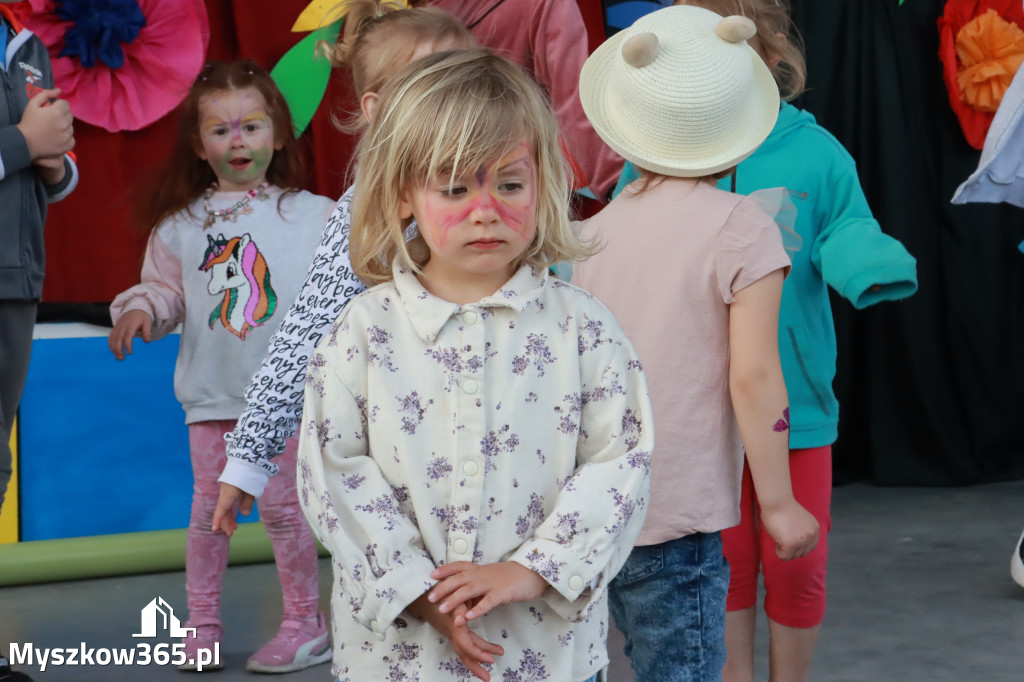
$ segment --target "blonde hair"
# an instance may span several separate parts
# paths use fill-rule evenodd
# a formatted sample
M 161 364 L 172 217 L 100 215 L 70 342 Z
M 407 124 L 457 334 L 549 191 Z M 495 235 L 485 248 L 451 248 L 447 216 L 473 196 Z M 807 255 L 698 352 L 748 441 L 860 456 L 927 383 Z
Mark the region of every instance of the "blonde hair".
M 498 160 L 525 137 L 531 151 L 536 171 L 536 231 L 532 240 L 513 265 L 528 264 L 545 267 L 560 261 L 576 260 L 591 255 L 593 250 L 581 243 L 568 226 L 569 186 L 566 165 L 559 146 L 557 125 L 550 104 L 542 90 L 518 65 L 483 48 L 468 48 L 436 53 L 407 66 L 383 88 L 375 117 L 358 144 L 350 239 L 353 270 L 368 285 L 391 280 L 394 259 L 417 272 L 430 256 L 420 236 L 407 244 L 403 234 L 410 221 L 399 218 L 400 201 L 412 190 L 422 186 L 432 177 L 460 174 Z
M 472 35 L 459 19 L 444 10 L 430 7 L 407 8 L 401 3 L 388 0 L 350 0 L 347 7 L 341 40 L 333 45 L 321 44 L 321 49 L 328 57 L 333 67 L 344 67 L 350 70 L 355 94 L 360 97 L 368 92 L 379 92 L 401 67 L 408 63 L 418 48 L 426 43 L 435 46 L 468 47 L 476 44 Z M 334 116 L 334 123 L 343 131 L 356 132 L 365 127 L 366 122 L 357 109 L 355 114 L 346 117 Z
M 807 73 L 802 40 L 792 21 L 788 0 L 686 0 L 682 3 L 677 0 L 676 4 L 694 5 L 710 10 L 722 16 L 741 15 L 751 19 L 756 25 L 758 39 L 769 57 L 778 57 L 779 63 L 771 69 L 779 88 L 781 98 L 788 102 L 800 95 L 805 88 Z

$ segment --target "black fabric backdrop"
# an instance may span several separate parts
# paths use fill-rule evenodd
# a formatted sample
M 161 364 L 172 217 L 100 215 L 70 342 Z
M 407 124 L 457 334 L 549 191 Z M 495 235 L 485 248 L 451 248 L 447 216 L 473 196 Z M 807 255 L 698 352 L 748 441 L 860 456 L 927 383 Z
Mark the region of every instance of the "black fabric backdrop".
M 796 0 L 793 16 L 806 42 L 809 68 L 808 91 L 797 104 L 811 111 L 854 155 L 868 200 L 885 231 L 901 240 L 918 260 L 919 291 L 913 298 L 858 311 L 837 296 L 833 302 L 839 341 L 839 364 L 836 386 L 841 404 L 840 438 L 834 449 L 836 482 L 867 478 L 881 485 L 951 486 L 1024 477 L 1024 443 L 1021 424 L 1024 413 L 1024 299 L 1024 255 L 1016 247 L 1024 237 L 1024 210 L 1005 204 L 950 205 L 954 189 L 975 170 L 981 153 L 967 145 L 948 101 L 938 59 L 937 22 L 945 3 L 938 0 L 832 0 Z

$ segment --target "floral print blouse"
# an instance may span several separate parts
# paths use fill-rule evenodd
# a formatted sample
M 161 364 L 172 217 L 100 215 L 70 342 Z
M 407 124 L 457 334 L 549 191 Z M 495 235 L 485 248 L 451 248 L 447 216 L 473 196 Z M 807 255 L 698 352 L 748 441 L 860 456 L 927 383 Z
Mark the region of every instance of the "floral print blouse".
M 541 599 L 499 606 L 470 626 L 476 633 L 506 650 L 491 667 L 492 679 L 508 682 L 585 681 L 607 665 L 607 585 L 628 555 L 641 528 L 647 505 L 653 426 L 645 378 L 636 353 L 607 309 L 584 290 L 548 277 L 547 271 L 523 265 L 497 293 L 476 303 L 461 306 L 430 295 L 412 273 L 396 266 L 393 279 L 355 297 L 321 342 L 308 365 L 298 467 L 301 506 L 319 538 L 332 554 L 335 578 L 332 599 L 335 676 L 342 682 L 373 680 L 434 682 L 474 680 L 443 635 L 402 611 L 433 584 L 431 569 L 450 561 L 517 562 L 542 575 L 550 585 Z

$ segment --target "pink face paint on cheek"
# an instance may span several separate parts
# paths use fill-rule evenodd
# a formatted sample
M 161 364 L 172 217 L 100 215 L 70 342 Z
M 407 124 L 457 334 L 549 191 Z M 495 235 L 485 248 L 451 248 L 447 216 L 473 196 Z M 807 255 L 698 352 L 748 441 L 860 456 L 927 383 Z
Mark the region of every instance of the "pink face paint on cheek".
M 532 204 L 523 210 L 519 210 L 503 202 L 495 201 L 493 207 L 499 215 L 504 223 L 522 236 L 526 231 L 525 219 L 527 214 L 527 210 L 532 209 Z
M 535 212 L 536 194 L 536 185 L 533 164 L 528 160 L 523 160 L 529 171 L 529 180 L 530 196 L 525 203 L 507 201 L 492 190 L 492 195 L 493 206 L 506 224 L 519 234 L 525 236 L 528 230 L 527 222 L 529 217 Z
M 465 207 L 453 210 L 442 206 L 438 206 L 436 202 L 428 198 L 424 203 L 426 223 L 439 226 L 439 230 L 436 236 L 440 247 L 444 247 L 451 228 L 465 220 L 473 209 Z
M 474 209 L 470 206 L 457 211 L 444 211 L 442 217 L 441 223 L 442 233 L 440 236 L 441 244 L 443 246 L 451 229 L 466 220 Z

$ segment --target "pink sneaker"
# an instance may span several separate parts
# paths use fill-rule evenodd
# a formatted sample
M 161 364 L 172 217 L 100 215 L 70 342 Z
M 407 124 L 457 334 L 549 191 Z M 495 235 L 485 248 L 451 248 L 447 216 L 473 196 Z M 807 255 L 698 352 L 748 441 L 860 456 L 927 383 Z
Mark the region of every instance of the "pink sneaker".
M 186 661 L 177 668 L 183 671 L 198 671 L 198 651 L 203 650 L 209 650 L 209 654 L 204 656 L 204 661 L 208 660 L 213 662 L 203 664 L 203 671 L 219 669 L 223 667 L 221 660 L 221 648 L 223 640 L 223 629 L 220 619 L 209 616 L 201 616 L 186 621 L 184 628 L 195 628 L 195 633 L 188 634 L 184 639 L 184 650 Z
M 333 658 L 324 615 L 319 613 L 314 623 L 303 623 L 302 621 L 284 620 L 277 634 L 249 658 L 246 666 L 249 671 L 265 673 L 282 673 L 295 671 L 326 662 Z

